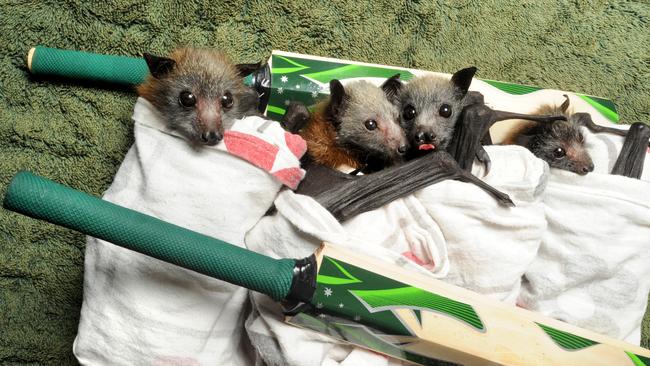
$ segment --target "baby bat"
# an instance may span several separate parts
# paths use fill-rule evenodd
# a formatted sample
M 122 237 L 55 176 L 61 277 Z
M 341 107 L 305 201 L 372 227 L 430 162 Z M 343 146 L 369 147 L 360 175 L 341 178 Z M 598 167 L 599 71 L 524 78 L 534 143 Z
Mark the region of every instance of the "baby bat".
M 137 89 L 138 94 L 154 105 L 169 127 L 179 132 L 193 144 L 215 145 L 221 141 L 225 131 L 232 126 L 235 120 L 257 114 L 258 96 L 256 92 L 244 85 L 242 78 L 258 68 L 260 64 L 243 64 L 235 65 L 221 52 L 209 49 L 182 48 L 174 51 L 167 58 L 144 53 L 144 57 L 151 73 Z
M 397 122 L 398 116 L 397 107 L 390 102 L 382 89 L 366 81 L 357 81 L 344 86 L 336 79 L 330 81 L 330 96 L 328 100 L 317 105 L 313 114 L 307 119 L 304 110 L 302 114 L 295 108 L 302 108 L 294 104 L 288 112 L 285 122 L 291 117 L 297 120 L 292 124 L 296 128 L 305 125 L 298 131 L 307 143 L 309 156 L 314 163 L 336 169 L 343 164 L 366 173 L 377 171 L 403 161 L 408 148 L 408 143 L 404 132 Z
M 560 106 L 552 105 L 542 105 L 537 112 L 541 114 L 557 114 L 566 116 L 566 120 L 560 120 L 547 123 L 535 123 L 523 125 L 519 128 L 512 131 L 510 135 L 505 139 L 504 143 L 516 144 L 527 148 L 537 157 L 547 162 L 549 166 L 583 175 L 593 171 L 594 165 L 584 143 L 584 137 L 580 129 L 584 119 L 589 114 L 581 113 L 571 114 L 569 110 L 569 99 L 565 95 L 566 99 Z
M 473 183 L 494 196 L 504 205 L 513 205 L 508 196 L 500 192 L 468 173 L 461 170 L 451 156 L 443 151 L 433 153 L 406 163 L 401 162 L 401 155 L 407 149 L 400 149 L 399 145 L 397 159 L 383 159 L 382 170 L 359 176 L 346 174 L 333 169 L 342 163 L 339 158 L 333 159 L 328 156 L 331 150 L 321 149 L 314 154 L 319 160 L 313 159 L 304 165 L 307 175 L 298 188 L 298 193 L 311 195 L 339 220 L 343 221 L 359 214 L 379 207 L 401 197 L 411 194 L 417 190 L 446 179 L 457 179 Z M 305 106 L 298 103 L 291 103 L 283 119 L 283 125 L 293 132 L 315 120 Z M 367 144 L 373 145 L 367 150 L 384 151 L 385 147 L 378 149 L 375 145 L 383 140 L 363 138 L 354 141 L 355 151 L 363 153 Z M 318 142 L 330 147 L 339 137 L 334 134 L 346 130 L 334 128 L 324 139 L 326 143 Z M 384 90 L 391 99 L 396 96 L 386 86 L 398 79 L 397 75 L 388 80 L 383 86 Z M 360 109 L 354 113 L 342 111 L 350 116 L 362 113 L 361 109 L 367 109 L 372 107 L 355 102 L 354 107 Z M 317 134 L 303 134 L 308 141 L 314 139 Z M 395 144 L 388 149 L 394 154 Z M 342 104 L 343 109 L 351 104 Z
M 462 169 L 469 171 L 471 170 L 475 157 L 486 166 L 486 171 L 490 171 L 490 159 L 483 147 L 483 144 L 491 144 L 489 129 L 494 123 L 505 120 L 512 119 L 520 119 L 544 123 L 548 123 L 560 120 L 566 120 L 565 116 L 554 111 L 547 111 L 546 115 L 530 115 L 494 110 L 485 105 L 483 95 L 475 91 L 470 91 L 467 96 L 468 104 L 463 110 L 454 130 L 452 139 L 447 150 L 457 161 Z
M 400 123 L 404 129 L 411 144 L 410 156 L 417 156 L 429 150 L 445 150 L 450 142 L 457 121 L 461 115 L 464 108 L 471 100 L 466 96 L 473 77 L 476 71 L 476 67 L 470 67 L 458 71 L 452 75 L 451 80 L 433 75 L 427 75 L 412 79 L 408 84 L 403 84 L 397 79 L 388 79 L 384 88 L 391 97 L 394 103 L 400 106 Z
M 387 87 L 395 102 L 401 104 L 401 124 L 407 131 L 411 144 L 418 149 L 411 151 L 411 156 L 435 149 L 447 150 L 456 160 L 462 169 L 470 171 L 475 157 L 485 164 L 488 171 L 490 166 L 489 157 L 481 145 L 481 141 L 489 137 L 488 130 L 494 123 L 508 119 L 524 119 L 540 121 L 549 121 L 565 117 L 535 116 L 493 110 L 485 105 L 483 95 L 475 91 L 468 91 L 476 70 L 475 66 L 456 71 L 449 80 L 435 75 L 428 75 L 413 79 L 405 86 L 398 80 L 391 81 Z

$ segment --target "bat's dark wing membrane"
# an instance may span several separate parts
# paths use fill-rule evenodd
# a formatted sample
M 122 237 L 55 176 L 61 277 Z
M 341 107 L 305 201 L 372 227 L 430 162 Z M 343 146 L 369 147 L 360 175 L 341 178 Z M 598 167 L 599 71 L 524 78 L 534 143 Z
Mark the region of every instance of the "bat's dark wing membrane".
M 621 175 L 638 179 L 642 176 L 644 162 L 648 146 L 648 140 L 650 137 L 650 127 L 640 122 L 632 124 L 626 135 L 624 143 L 612 171 L 612 174 Z
M 487 192 L 504 205 L 509 206 L 514 205 L 509 196 L 501 192 L 467 172 L 461 169 L 452 156 L 443 151 L 430 153 L 401 165 L 390 167 L 375 173 L 357 176 L 348 175 L 344 178 L 331 175 L 329 178 L 334 185 L 330 186 L 313 197 L 339 220 L 344 221 L 361 213 L 376 209 L 397 199 L 413 193 L 418 190 L 441 181 L 449 179 L 455 179 L 474 184 Z

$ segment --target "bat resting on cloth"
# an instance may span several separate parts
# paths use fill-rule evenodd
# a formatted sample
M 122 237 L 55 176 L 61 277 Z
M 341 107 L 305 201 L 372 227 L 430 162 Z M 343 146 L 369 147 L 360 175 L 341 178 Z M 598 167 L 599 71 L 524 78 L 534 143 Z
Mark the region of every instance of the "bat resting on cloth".
M 515 113 L 504 111 L 494 110 L 485 105 L 483 95 L 475 90 L 468 93 L 471 103 L 463 109 L 462 113 L 455 127 L 453 136 L 450 144 L 446 149 L 454 158 L 458 163 L 461 169 L 470 171 L 475 157 L 485 165 L 487 171 L 490 171 L 490 160 L 488 155 L 482 146 L 484 142 L 490 142 L 489 128 L 497 122 L 510 119 L 520 119 L 546 123 L 550 123 L 557 120 L 566 120 L 566 116 L 539 116 Z
M 442 151 L 436 151 L 415 158 L 407 162 L 386 167 L 379 171 L 364 175 L 346 174 L 315 162 L 307 154 L 303 159 L 303 167 L 306 171 L 306 176 L 297 189 L 297 193 L 312 196 L 339 221 L 344 221 L 364 212 L 376 209 L 397 199 L 413 193 L 420 189 L 445 180 L 454 179 L 473 184 L 495 198 L 499 204 L 506 206 L 515 206 L 509 196 L 472 175 L 469 169 L 462 169 L 449 153 Z M 306 124 L 310 117 L 310 111 L 301 103 L 291 103 L 281 122 L 283 127 L 293 133 L 297 133 Z

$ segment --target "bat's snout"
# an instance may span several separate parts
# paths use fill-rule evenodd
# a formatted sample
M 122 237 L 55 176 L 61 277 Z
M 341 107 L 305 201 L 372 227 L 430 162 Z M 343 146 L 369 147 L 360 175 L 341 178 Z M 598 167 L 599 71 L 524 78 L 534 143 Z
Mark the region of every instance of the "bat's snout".
M 212 146 L 218 144 L 223 138 L 223 134 L 219 132 L 213 131 L 209 131 L 201 134 L 201 141 L 206 145 Z
M 585 175 L 589 173 L 589 172 L 593 172 L 594 168 L 594 164 L 592 163 L 588 164 L 590 165 L 586 165 L 580 168 L 579 173 L 581 175 Z

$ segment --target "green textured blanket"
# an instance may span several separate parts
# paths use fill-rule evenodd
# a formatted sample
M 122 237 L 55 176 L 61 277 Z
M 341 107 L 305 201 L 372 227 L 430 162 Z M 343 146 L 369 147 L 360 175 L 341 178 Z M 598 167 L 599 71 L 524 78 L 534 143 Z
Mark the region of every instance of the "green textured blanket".
M 144 51 L 164 53 L 181 44 L 224 48 L 237 62 L 254 62 L 267 58 L 272 49 L 447 72 L 476 64 L 479 77 L 561 89 L 608 97 L 616 102 L 623 122 L 650 121 L 650 4 L 646 1 L 534 1 L 512 2 L 466 0 L 449 2 L 382 1 L 366 0 L 345 2 L 313 1 L 201 1 L 165 2 L 110 0 L 100 2 L 42 1 L 2 1 L 0 19 L 0 195 L 13 174 L 23 168 L 99 196 L 108 185 L 132 141 L 130 116 L 136 95 L 130 90 L 30 77 L 25 66 L 26 51 L 36 44 L 110 54 L 139 55 Z M 0 364 L 75 364 L 72 349 L 82 298 L 84 236 L 0 209 Z M 646 318 L 642 344 L 648 348 L 650 328 Z

